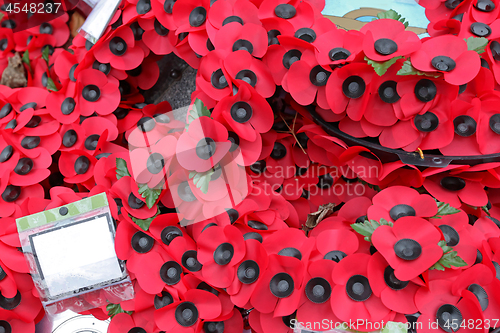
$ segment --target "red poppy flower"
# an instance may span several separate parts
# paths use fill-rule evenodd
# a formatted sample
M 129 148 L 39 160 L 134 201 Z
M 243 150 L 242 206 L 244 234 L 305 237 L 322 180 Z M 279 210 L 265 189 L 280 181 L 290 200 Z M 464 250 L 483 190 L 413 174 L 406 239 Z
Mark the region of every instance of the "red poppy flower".
M 159 251 L 159 245 L 148 232 L 146 232 L 138 227 L 135 223 L 131 223 L 127 220 L 122 220 L 118 225 L 116 232 L 115 243 L 115 247 L 118 258 L 122 260 L 129 260 L 133 257 L 140 257 L 144 254 L 154 250 Z
M 122 70 L 132 70 L 140 65 L 145 55 L 139 44 L 135 42 L 134 34 L 132 30 L 129 26 L 121 26 L 121 27 L 113 31 L 108 37 L 93 48 L 94 55 L 99 62 L 104 63 L 108 63 L 113 67 Z
M 23 186 L 22 188 L 18 186 L 8 184 L 8 178 L 5 173 L 1 178 L 0 187 L 2 193 L 0 197 L 0 217 L 6 217 L 11 216 L 15 213 L 20 215 L 19 205 L 23 203 L 24 200 L 28 198 L 44 198 L 44 189 L 40 184 L 36 184 L 28 186 Z
M 414 151 L 418 148 L 425 150 L 429 150 L 446 147 L 452 142 L 454 133 L 453 132 L 454 128 L 452 120 L 448 113 L 448 109 L 444 107 L 435 108 L 422 114 L 416 115 L 413 119 L 409 120 L 400 121 L 394 125 L 383 130 L 380 136 L 380 141 L 383 146 L 391 148 L 402 148 L 407 151 Z
M 279 35 L 276 37 L 276 43 L 270 45 L 267 53 L 264 59 L 276 85 L 282 85 L 285 87 L 287 84 L 287 77 L 289 69 L 293 63 L 301 59 L 302 55 L 307 54 L 312 54 L 314 50 L 311 44 L 298 38 L 287 36 Z
M 391 66 L 385 74 L 381 76 L 373 76 L 372 84 L 370 85 L 372 89 L 372 97 L 370 101 L 371 107 L 369 107 L 365 110 L 364 117 L 370 124 L 378 126 L 393 126 L 402 113 L 400 103 L 401 97 L 398 93 L 398 85 L 401 77 L 396 74 L 401 67 L 403 60 L 401 59 Z M 372 135 L 368 131 L 369 129 L 364 122 L 361 122 L 361 126 L 366 133 Z
M 27 109 L 32 108 L 36 111 L 35 114 L 43 114 L 47 113 L 44 109 L 47 96 L 50 94 L 46 89 L 37 87 L 25 87 L 17 90 L 9 97 L 9 102 L 11 102 L 14 109 L 19 113 Z
M 201 59 L 193 50 L 189 43 L 189 33 L 185 32 L 183 33 L 179 33 L 179 35 L 169 34 L 169 37 L 172 38 L 172 44 L 175 45 L 174 54 L 178 56 L 188 63 L 192 67 L 198 70 Z
M 457 255 L 467 263 L 468 266 L 473 265 L 476 259 L 478 249 L 474 240 L 475 235 L 470 233 L 471 229 L 469 224 L 469 220 L 466 213 L 461 211 L 455 214 L 442 216 L 440 219 L 430 219 L 430 222 L 440 229 L 448 246 L 453 247 L 453 250 L 457 252 Z M 478 226 L 474 228 L 477 232 L 484 223 L 479 222 Z M 460 268 L 458 269 L 465 269 L 469 267 Z
M 253 165 L 250 168 L 254 174 L 252 174 L 252 178 L 255 183 L 265 183 L 269 184 L 272 190 L 278 190 L 283 183 L 284 180 L 291 178 L 296 174 L 296 168 L 293 161 L 292 150 L 292 145 L 293 137 L 286 134 L 282 134 L 283 138 L 275 142 L 269 155 L 264 160 L 258 161 Z
M 328 319 L 328 322 L 339 323 L 340 321 L 332 311 L 331 302 L 332 291 L 335 285 L 332 278 L 332 272 L 336 263 L 330 260 L 319 259 L 310 262 L 304 279 L 305 286 L 301 301 L 297 311 L 297 322 L 323 322 Z M 321 330 L 331 329 L 333 327 L 321 328 Z
M 286 20 L 292 24 L 295 29 L 311 26 L 314 22 L 318 10 L 308 2 L 299 2 L 288 0 L 263 0 L 259 7 L 259 19 L 278 18 Z
M 68 15 L 63 15 L 52 20 L 48 22 L 44 22 L 38 26 L 28 29 L 25 31 L 35 34 L 43 34 L 52 35 L 55 39 L 56 42 L 54 46 L 59 47 L 63 46 L 67 41 L 70 34 L 70 30 L 67 23 Z
M 442 35 L 458 35 L 462 26 L 461 21 L 463 19 L 456 16 L 450 19 L 445 19 L 433 22 L 428 25 L 428 32 L 431 37 L 434 37 Z
M 50 188 L 50 194 L 51 200 L 48 204 L 45 209 L 50 209 L 54 208 L 74 202 L 78 201 L 86 197 L 87 197 L 88 193 L 76 193 L 71 189 L 67 187 L 59 186 Z
M 298 61 L 293 62 L 289 69 L 288 75 L 286 78 L 287 82 L 285 86 L 288 90 L 296 102 L 302 105 L 307 105 L 311 104 L 316 100 L 318 106 L 325 109 L 329 106 L 327 101 L 326 90 L 326 85 L 331 74 L 331 72 L 325 69 L 320 65 L 318 63 L 315 56 L 311 53 L 304 53 Z
M 156 243 L 153 249 L 146 253 L 132 256 L 127 262 L 127 267 L 135 276 L 142 289 L 147 293 L 152 294 L 159 294 L 164 290 L 176 297 L 185 293 L 187 289 L 183 281 L 183 270 L 179 262 L 175 260 L 164 250 Z M 141 234 L 140 238 L 144 239 L 144 234 Z M 131 245 L 134 245 L 133 240 Z M 141 246 L 141 252 L 143 250 Z
M 324 230 L 315 234 L 316 240 L 316 248 L 314 252 L 312 252 L 311 261 L 315 260 L 326 259 L 338 262 L 347 256 L 357 252 L 360 241 L 356 234 L 346 229 L 337 229 Z M 322 221 L 326 221 L 326 219 Z
M 92 69 L 87 69 L 79 72 L 77 79 L 77 105 L 79 106 L 81 114 L 85 116 L 90 116 L 93 112 L 97 112 L 100 115 L 107 115 L 113 112 L 118 107 L 120 100 L 120 92 L 116 80 L 108 80 L 105 74 L 98 70 Z
M 479 116 L 482 112 L 481 101 L 476 97 L 471 104 L 457 100 L 452 104 L 453 108 L 450 117 L 452 119 L 454 127 L 454 137 L 451 143 L 444 147 L 440 148 L 441 153 L 445 155 L 477 155 L 481 154 L 479 148 L 477 137 L 476 135 L 477 131 L 477 124 L 479 120 Z
M 10 174 L 9 181 L 12 185 L 19 186 L 27 186 L 36 184 L 41 182 L 45 179 L 50 176 L 50 171 L 48 169 L 51 164 L 52 159 L 49 153 L 45 150 L 41 150 L 41 154 L 37 158 L 33 159 L 21 155 L 19 160 L 17 164 Z
M 78 120 L 80 116 L 80 108 L 77 104 L 75 98 L 77 98 L 76 91 L 76 84 L 72 82 L 68 82 L 61 90 L 56 92 L 52 92 L 47 98 L 47 109 L 52 117 L 58 121 L 63 124 L 71 124 Z
M 269 255 L 276 254 L 283 256 L 293 257 L 304 262 L 304 264 L 308 262 L 311 253 L 314 248 L 315 243 L 315 239 L 306 237 L 306 236 L 302 230 L 287 228 L 288 229 L 278 230 L 264 240 L 263 245 Z
M 104 117 L 90 117 L 84 120 L 81 124 L 81 126 L 85 131 L 84 143 L 82 148 L 86 152 L 93 155 L 97 155 L 101 151 L 112 152 L 109 145 L 105 145 L 118 138 L 118 131 L 115 123 L 112 122 L 113 118 L 111 115 L 106 118 Z
M 156 331 L 156 326 L 153 321 L 147 324 L 149 325 L 141 325 L 140 318 L 138 318 L 141 314 L 140 312 L 136 312 L 132 315 L 124 313 L 120 313 L 116 315 L 112 318 L 108 328 L 109 333 L 115 333 L 133 331 L 148 333 L 152 333 Z
M 170 30 L 174 30 L 177 28 L 174 22 L 172 12 L 175 1 L 167 0 L 152 0 L 151 3 L 152 8 L 155 18 L 166 28 Z
M 18 289 L 18 284 L 25 284 L 29 285 L 30 281 L 26 279 L 26 274 L 22 273 L 20 274 L 16 272 L 11 270 L 7 265 L 0 261 L 0 292 L 4 297 L 9 298 L 13 298 L 16 296 Z M 27 288 L 21 285 L 19 288 Z
M 395 110 L 395 114 L 398 119 L 407 120 L 418 114 L 422 114 L 437 107 L 444 108 L 449 108 L 449 103 L 456 99 L 459 91 L 459 87 L 454 85 L 449 84 L 443 80 L 429 77 L 422 79 L 419 75 L 418 77 L 408 76 L 406 79 L 398 80 L 397 89 L 397 94 L 401 97 L 399 105 L 401 107 Z
M 4 320 L 0 320 L 0 326 L 7 332 L 12 331 L 16 332 L 17 331 L 31 333 L 35 333 L 35 325 L 34 321 L 26 322 L 12 317 L 10 313 L 0 308 L 0 314 Z
M 245 255 L 245 245 L 243 237 L 239 230 L 233 226 L 219 227 L 215 225 L 204 230 L 197 240 L 198 250 L 198 260 L 203 265 L 202 272 L 204 280 L 215 287 L 224 288 L 230 286 L 236 273 L 236 267 L 241 261 Z
M 253 88 L 248 83 L 241 83 L 240 88 L 236 95 L 223 98 L 216 106 L 212 113 L 212 117 L 217 120 L 224 120 L 239 138 L 253 142 L 257 141 L 257 133 L 265 133 L 269 131 L 273 125 L 274 117 L 273 112 L 267 101 Z
M 147 90 L 153 87 L 156 83 L 159 77 L 159 68 L 156 62 L 158 60 L 156 56 L 152 55 L 144 59 L 144 61 L 137 67 L 131 70 L 126 71 L 128 75 L 128 82 L 133 85 L 139 87 L 140 89 Z M 159 43 L 160 45 L 163 43 Z
M 480 182 L 474 180 L 470 180 L 463 176 L 458 172 L 434 174 L 433 170 L 428 170 L 428 172 L 424 171 L 424 175 L 426 178 L 423 184 L 424 188 L 434 197 L 439 201 L 448 203 L 454 207 L 461 207 L 461 201 L 475 207 L 480 207 L 487 204 L 488 200 L 484 187 Z
M 497 108 L 493 106 L 494 102 L 493 100 L 491 104 L 486 107 L 485 106 L 486 103 L 482 103 L 481 113 L 479 113 L 477 122 L 476 139 L 479 146 L 479 149 L 482 154 L 494 154 L 500 152 L 500 147 L 498 143 L 498 134 L 500 125 L 496 125 L 500 122 L 498 120 L 500 117 L 495 109 Z
M 198 277 L 191 274 L 186 274 L 184 280 L 186 287 L 187 285 L 188 290 L 193 289 L 205 290 L 213 294 L 218 297 L 221 304 L 221 311 L 220 316 L 212 321 L 218 321 L 223 320 L 229 318 L 232 314 L 234 309 L 234 305 L 231 301 L 229 295 L 223 289 L 215 288 L 211 286 Z
M 175 153 L 174 148 L 177 142 L 176 138 L 172 136 L 166 136 L 148 149 L 138 148 L 130 151 L 132 173 L 135 180 L 141 184 L 147 184 L 151 188 L 156 187 L 164 179 L 173 157 Z
M 200 117 L 190 123 L 188 131 L 182 134 L 179 139 L 176 148 L 176 155 L 180 165 L 188 170 L 195 170 L 198 172 L 204 172 L 215 166 L 224 156 L 230 150 L 230 143 L 228 139 L 227 131 L 223 125 L 212 119 L 207 117 Z
M 484 37 L 490 39 L 495 39 L 500 37 L 500 21 L 497 20 L 498 14 L 488 17 L 483 17 L 478 20 L 476 17 L 481 15 L 477 15 L 477 12 L 482 12 L 472 9 L 467 12 L 461 17 L 461 29 L 458 35 L 458 37 L 466 39 L 472 37 Z M 484 12 L 480 14 L 485 14 L 488 12 Z M 471 8 L 475 8 L 472 5 Z
M 141 219 L 146 219 L 151 217 L 155 215 L 157 211 L 157 207 L 148 208 L 142 197 L 138 192 L 138 187 L 134 179 L 131 177 L 126 176 L 121 178 L 113 184 L 111 191 L 118 197 L 122 200 L 123 209 L 131 215 L 136 218 Z
M 326 87 L 326 95 L 327 101 L 333 113 L 338 114 L 346 111 L 349 118 L 355 121 L 359 121 L 362 117 L 370 100 L 369 95 L 364 92 L 370 90 L 370 83 L 374 74 L 373 68 L 369 65 L 361 63 L 352 63 L 335 70 L 329 78 Z
M 218 101 L 231 94 L 232 94 L 232 83 L 223 65 L 223 60 L 224 58 L 220 52 L 216 50 L 210 52 L 202 59 L 199 70 L 198 69 L 196 80 L 196 85 L 206 94 L 211 98 Z
M 14 40 L 16 44 L 15 50 L 19 52 L 24 52 L 28 50 L 30 57 L 37 58 L 41 56 L 43 51 L 47 46 L 49 49 L 49 55 L 51 55 L 54 51 L 57 41 L 54 36 L 46 34 L 40 34 L 32 35 L 26 32 L 24 34 L 23 32 L 14 34 Z
M 316 56 L 319 64 L 323 66 L 332 65 L 337 65 L 342 63 L 351 62 L 355 60 L 361 51 L 362 49 L 364 34 L 355 30 L 346 31 L 341 29 L 331 29 L 331 30 L 317 37 L 312 44 L 316 47 Z
M 213 44 L 215 49 L 219 50 L 226 55 L 237 51 L 242 50 L 247 52 L 256 58 L 262 58 L 266 53 L 268 44 L 267 35 L 267 31 L 263 28 L 261 24 L 247 23 L 243 24 L 243 25 L 238 22 L 231 22 L 220 28 L 220 29 L 213 38 Z
M 500 281 L 495 278 L 495 272 L 485 265 L 483 264 L 477 264 L 462 272 L 453 283 L 452 288 L 453 294 L 461 296 L 465 290 L 466 290 L 474 294 L 479 301 L 485 319 L 491 321 L 493 326 L 498 326 L 498 324 L 495 325 L 496 315 L 500 309 L 499 299 L 500 300 L 499 293 Z
M 190 242 L 192 241 L 191 237 L 187 234 L 186 230 L 179 224 L 179 220 L 181 220 L 182 215 L 174 213 L 168 213 L 164 214 L 161 214 L 154 219 L 151 224 L 149 230 L 152 236 L 157 240 L 168 246 L 172 242 L 174 238 L 178 237 L 182 237 L 186 239 L 186 242 Z
M 389 265 L 381 254 L 378 252 L 373 254 L 368 264 L 368 276 L 373 293 L 380 298 L 383 304 L 390 309 L 397 312 L 410 314 L 418 311 L 414 302 L 414 298 L 419 286 L 411 281 L 402 281 L 396 278 L 394 274 L 394 269 Z
M 472 292 L 465 291 L 462 297 L 451 293 L 452 284 L 448 281 L 444 280 L 435 280 L 429 282 L 428 287 L 421 287 L 415 296 L 415 302 L 421 314 L 418 319 L 418 326 L 423 328 L 418 331 L 427 332 L 431 332 L 442 331 L 446 332 L 459 330 L 465 332 L 473 332 L 477 331 L 474 327 L 470 329 L 467 325 L 459 326 L 470 321 L 485 323 L 484 317 L 481 310 L 480 304 Z M 438 328 L 430 327 L 429 323 L 435 323 L 437 320 Z M 478 329 L 485 332 L 486 325 L 481 325 Z
M 370 255 L 366 254 L 358 253 L 349 256 L 341 260 L 334 268 L 332 272 L 332 278 L 335 285 L 332 291 L 331 306 L 334 313 L 340 320 L 347 322 L 354 322 L 363 318 L 365 324 L 357 328 L 357 330 L 363 329 L 367 322 L 377 322 L 384 319 L 389 316 L 391 311 L 382 302 L 380 298 L 373 294 L 368 278 L 368 264 L 370 260 Z
M 144 19 L 148 19 L 155 15 L 152 10 L 152 6 L 150 1 L 127 0 L 127 4 L 123 8 L 122 12 L 122 16 L 121 16 L 123 24 L 130 24 L 133 20 L 137 18 Z
M 408 281 L 413 279 L 425 271 L 440 259 L 443 254 L 442 248 L 437 244 L 441 239 L 441 233 L 429 222 L 422 218 L 411 216 L 405 216 L 400 218 L 395 222 L 393 227 L 384 225 L 377 228 L 372 236 L 372 242 L 375 247 L 393 268 L 395 276 L 402 281 Z
M 384 164 L 383 168 L 379 175 L 381 182 L 381 187 L 394 186 L 402 186 L 418 188 L 422 186 L 424 179 L 420 170 L 415 166 L 406 165 L 406 164 L 400 161 L 393 162 Z
M 429 72 L 439 72 L 444 73 L 444 80 L 450 84 L 459 85 L 464 84 L 472 80 L 478 73 L 481 66 L 479 57 L 475 51 L 469 51 L 465 42 L 460 38 L 454 36 L 446 35 L 431 38 L 425 41 L 420 49 L 411 56 L 412 65 L 419 70 Z
M 249 304 L 250 298 L 253 294 L 260 277 L 263 276 L 268 264 L 268 255 L 264 248 L 260 243 L 260 238 L 258 233 L 254 232 L 249 233 L 244 235 L 246 252 L 237 268 L 232 284 L 226 288 L 227 292 L 231 297 L 231 301 L 238 307 L 246 308 Z
M 262 97 L 267 98 L 271 97 L 274 93 L 276 89 L 272 76 L 269 72 L 268 68 L 261 60 L 253 58 L 248 52 L 241 50 L 233 52 L 226 57 L 224 61 L 224 66 L 230 78 L 236 86 L 240 86 L 242 81 L 251 85 Z
M 484 235 L 484 239 L 496 238 L 500 237 L 500 231 L 497 225 L 495 220 L 499 220 L 494 217 L 490 216 L 485 216 L 487 217 L 483 217 L 476 219 L 473 225 L 473 228 L 477 230 L 482 234 Z
M 16 118 L 17 126 L 13 129 L 13 133 L 21 135 L 40 136 L 42 137 L 53 134 L 58 130 L 60 125 L 59 122 L 54 119 L 49 115 L 44 115 L 42 114 L 35 116 L 35 111 L 31 108 L 24 111 Z
M 262 25 L 258 17 L 258 9 L 255 4 L 249 1 L 244 1 L 240 0 L 236 1 L 230 0 L 216 2 L 212 5 L 208 14 L 208 18 L 207 31 L 211 39 L 214 40 L 217 32 L 224 26 L 232 22 L 237 22 L 243 25 L 249 23 L 260 25 Z
M 304 274 L 304 267 L 302 262 L 293 257 L 277 255 L 269 255 L 269 264 L 266 270 L 261 273 L 261 277 L 258 282 L 250 298 L 250 303 L 258 311 L 264 313 L 269 313 L 273 312 L 275 316 L 285 316 L 291 314 L 296 310 L 300 300 L 302 287 L 301 284 Z
M 124 134 L 130 146 L 137 147 L 148 147 L 155 144 L 167 135 L 172 136 L 179 136 L 185 126 L 182 122 L 175 120 L 173 114 L 169 112 L 171 109 L 169 102 L 163 102 L 156 105 L 148 105 L 143 108 L 143 116 Z
M 186 279 L 195 277 L 202 280 L 202 271 L 201 273 L 202 266 L 198 260 L 197 257 L 198 254 L 196 244 L 191 238 L 182 236 L 184 237 L 176 237 L 171 241 L 169 242 L 168 239 L 162 239 L 162 241 L 165 245 L 165 240 L 169 243 L 167 248 L 170 254 L 174 259 L 176 261 L 181 264 L 182 267 L 190 273 L 184 276 Z M 192 289 L 192 286 L 187 279 L 184 283 L 188 289 Z M 183 234 L 186 229 L 182 229 Z M 183 224 L 185 221 L 183 219 Z
M 159 328 L 166 331 L 174 330 L 175 332 L 190 333 L 196 332 L 203 321 L 207 321 L 215 319 L 221 314 L 221 304 L 217 296 L 208 291 L 196 289 L 191 289 L 186 292 L 182 300 L 162 308 L 155 312 L 155 321 Z
M 312 173 L 308 173 L 306 170 L 304 174 L 300 174 L 305 170 L 301 169 L 298 169 L 295 175 L 290 178 L 284 179 L 281 188 L 280 193 L 287 201 L 292 200 L 296 200 L 301 197 L 307 197 L 307 193 L 308 189 L 316 184 L 318 180 Z
M 113 114 L 116 118 L 117 122 L 118 133 L 123 133 L 129 130 L 134 127 L 141 118 L 143 114 L 140 109 L 123 104 L 121 104 L 114 112 L 113 110 Z
M 391 187 L 384 189 L 373 197 L 373 206 L 368 208 L 368 218 L 379 221 L 381 218 L 393 222 L 404 216 L 431 217 L 437 214 L 437 207 L 433 198 L 426 194 L 420 194 L 415 190 L 411 188 L 400 186 L 391 186 Z
M 188 173 L 185 169 L 181 168 L 173 173 L 170 177 L 167 178 L 168 188 L 165 194 L 162 196 L 161 201 L 166 207 L 175 209 L 184 216 L 184 218 L 192 223 L 202 221 L 206 219 L 203 214 L 203 206 L 204 202 L 194 194 L 196 186 L 192 183 L 192 179 L 190 179 Z
M 2 51 L 2 55 L 6 58 L 14 48 L 15 47 L 15 43 L 13 39 L 13 32 L 10 28 L 0 28 L 0 51 Z
M 62 152 L 59 161 L 59 169 L 61 173 L 65 178 L 65 182 L 76 184 L 79 183 L 83 183 L 93 177 L 93 170 L 96 162 L 96 158 L 89 154 L 81 150 L 74 150 L 70 152 Z
M 165 55 L 170 53 L 174 50 L 174 46 L 172 43 L 173 39 L 169 36 L 175 32 L 163 26 L 157 18 L 153 19 L 139 19 L 138 21 L 140 28 L 144 31 L 142 35 L 142 40 L 147 47 L 153 52 L 158 55 Z M 152 3 L 154 9 L 154 3 L 159 1 L 153 1 Z
M 378 19 L 366 24 L 361 28 L 360 32 L 365 34 L 363 41 L 363 51 L 369 59 L 379 62 L 383 62 L 395 57 L 402 56 L 406 56 L 416 51 L 420 48 L 421 44 L 420 40 L 414 32 L 409 31 L 405 31 L 405 27 L 403 23 L 396 20 L 386 19 Z
M 17 319 L 26 323 L 33 323 L 39 316 L 40 312 L 43 312 L 42 305 L 39 298 L 35 297 L 31 288 L 27 290 L 18 290 L 17 294 L 12 298 L 7 298 L 0 293 L 0 298 L 2 305 L 0 308 L 0 318 L 5 319 L 12 318 L 16 326 L 22 327 L 25 325 L 21 325 L 14 320 Z
M 318 180 L 316 184 L 308 189 L 309 193 L 309 199 L 311 203 L 318 207 L 325 204 L 332 203 L 338 205 L 344 201 L 345 192 L 343 186 L 337 182 L 341 179 L 339 173 L 333 168 L 326 168 L 321 166 L 317 166 L 319 171 L 315 171 L 317 176 L 318 176 Z
M 203 330 L 210 332 L 215 332 L 222 329 L 225 333 L 238 333 L 242 332 L 244 328 L 244 324 L 242 316 L 238 309 L 233 309 L 230 315 L 210 321 L 204 321 L 203 326 Z

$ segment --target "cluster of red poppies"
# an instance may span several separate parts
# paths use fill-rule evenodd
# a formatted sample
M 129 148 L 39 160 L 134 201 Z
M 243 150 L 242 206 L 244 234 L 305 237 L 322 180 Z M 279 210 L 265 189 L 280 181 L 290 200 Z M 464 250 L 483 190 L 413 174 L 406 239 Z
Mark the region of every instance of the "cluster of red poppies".
M 247 0 L 124 0 L 101 39 L 94 45 L 77 35 L 69 46 L 68 14 L 22 32 L 11 32 L 15 22 L 5 15 L 0 27 L 0 70 L 16 52 L 21 53 L 28 87 L 11 89 L 0 85 L 0 331 L 31 332 L 44 314 L 20 247 L 15 219 L 105 192 L 117 227 L 116 251 L 119 258 L 125 260 L 136 290 L 135 299 L 89 311 L 100 320 L 113 316 L 109 332 L 240 332 L 248 326 L 258 333 L 290 332 L 294 323 L 311 324 L 317 330 L 332 329 L 335 323 L 356 322 L 354 329 L 367 331 L 379 322 L 423 322 L 422 332 L 436 319 L 442 331 L 471 330 L 470 319 L 484 330 L 498 326 L 500 264 L 500 163 L 422 169 L 399 161 L 386 163 L 364 147 L 351 147 L 326 132 L 310 118 L 310 106 L 327 122 L 339 122 L 340 129 L 356 137 L 378 137 L 383 146 L 413 150 L 439 149 L 444 154 L 462 155 L 500 153 L 498 101 L 494 64 L 495 42 L 445 34 L 422 41 L 398 20 L 382 19 L 367 24 L 360 32 L 341 30 L 320 14 L 325 1 Z M 158 58 L 173 52 L 198 70 L 196 86 L 185 122 L 175 119 L 168 101 L 147 106 L 141 92 L 151 88 L 159 78 Z M 481 0 L 470 8 L 486 8 Z M 325 319 L 332 324 L 317 326 Z

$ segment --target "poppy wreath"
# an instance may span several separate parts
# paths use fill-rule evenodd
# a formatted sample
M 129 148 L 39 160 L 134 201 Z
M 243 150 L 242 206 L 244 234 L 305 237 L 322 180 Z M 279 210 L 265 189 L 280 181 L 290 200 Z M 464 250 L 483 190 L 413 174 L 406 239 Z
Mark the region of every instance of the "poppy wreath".
M 15 219 L 105 192 L 116 227 L 116 255 L 125 262 L 135 290 L 135 298 L 82 312 L 103 320 L 111 318 L 108 332 L 148 333 L 167 332 L 241 333 L 245 328 L 257 333 L 291 332 L 300 325 L 311 332 L 337 328 L 371 332 L 390 322 L 412 326 L 411 332 L 489 331 L 500 327 L 500 160 L 480 164 L 425 168 L 397 161 L 387 162 L 363 146 L 351 146 L 329 134 L 311 118 L 311 110 L 349 135 L 402 151 L 462 156 L 500 154 L 500 29 L 498 0 L 457 1 L 420 0 L 430 21 L 428 37 L 422 39 L 404 28 L 409 24 L 391 9 L 357 31 L 344 31 L 322 16 L 324 0 L 123 0 L 102 36 L 94 45 L 79 35 L 69 37 L 69 13 L 25 31 L 13 33 L 14 22 L 5 11 L 0 23 L 0 67 L 2 73 L 17 52 L 21 59 L 27 83 L 14 89 L 0 84 L 0 332 L 32 332 L 45 315 L 22 252 Z M 184 119 L 175 116 L 169 103 L 147 104 L 143 94 L 161 78 L 157 60 L 172 52 L 197 70 L 196 88 Z

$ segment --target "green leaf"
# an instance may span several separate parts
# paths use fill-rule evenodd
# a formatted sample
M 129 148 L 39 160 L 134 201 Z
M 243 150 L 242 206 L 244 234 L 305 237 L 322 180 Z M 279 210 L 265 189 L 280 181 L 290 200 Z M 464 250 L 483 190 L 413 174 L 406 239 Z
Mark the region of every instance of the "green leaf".
M 120 304 L 113 304 L 111 303 L 106 306 L 106 311 L 107 311 L 109 316 L 112 317 L 120 313 L 126 313 L 126 314 L 130 315 L 134 312 L 130 311 L 125 311 L 122 309 Z
M 463 267 L 468 265 L 463 259 L 458 256 L 456 251 L 454 251 L 452 247 L 447 246 L 445 241 L 441 241 L 437 244 L 443 249 L 443 255 L 438 262 L 433 265 L 428 269 L 434 269 L 443 271 L 447 268 L 451 268 L 452 266 L 457 267 Z
M 198 188 L 204 193 L 206 194 L 208 191 L 209 184 L 211 180 L 212 175 L 214 174 L 215 170 L 218 166 L 216 166 L 205 172 L 199 173 L 194 171 L 192 172 L 190 174 L 190 178 L 194 179 L 193 180 L 193 184 Z M 193 172 L 195 173 L 192 178 L 191 175 Z
M 49 62 L 49 47 L 47 46 L 43 49 L 42 53 L 42 57 L 47 63 L 48 66 Z
M 138 191 L 141 196 L 146 200 L 146 204 L 150 210 L 153 207 L 161 193 L 161 189 L 154 188 L 154 189 L 149 188 L 147 184 L 144 184 L 140 186 Z
M 116 161 L 116 167 L 117 180 L 118 180 L 123 177 L 127 176 L 131 176 L 128 170 L 126 161 L 125 160 L 121 158 L 117 158 Z
M 352 229 L 363 236 L 365 236 L 365 240 L 370 241 L 371 241 L 371 237 L 376 228 L 383 225 L 387 225 L 391 227 L 393 226 L 393 223 L 382 218 L 381 217 L 380 221 L 372 220 L 366 220 L 362 223 L 357 223 L 351 224 Z
M 142 229 L 147 232 L 150 226 L 150 225 L 155 218 L 159 215 L 160 211 L 158 208 L 157 211 L 155 215 L 147 219 L 140 219 L 136 218 L 129 214 L 129 215 L 133 221 L 135 223 Z
M 442 202 L 437 202 L 438 210 L 438 211 L 435 216 L 431 217 L 432 218 L 441 218 L 441 216 L 450 215 L 455 214 L 460 212 L 460 210 L 453 207 L 446 203 Z
M 403 58 L 403 56 L 395 57 L 388 60 L 384 62 L 377 62 L 370 59 L 365 56 L 364 60 L 373 67 L 376 73 L 380 76 L 384 75 L 389 68 L 399 59 Z
M 408 327 L 406 323 L 388 321 L 387 323 L 381 331 L 381 333 L 407 333 L 408 329 Z
M 47 90 L 49 91 L 53 91 L 57 92 L 58 90 L 53 80 L 49 77 L 48 76 L 47 83 Z
M 464 40 L 466 41 L 468 48 L 468 50 L 471 50 L 476 52 L 479 54 L 485 52 L 485 47 L 486 47 L 488 43 L 488 39 L 483 37 L 472 37 L 472 36 Z
M 23 62 L 27 64 L 31 72 L 31 65 L 29 55 L 29 51 L 27 50 L 23 53 L 22 60 Z
M 188 128 L 190 123 L 196 119 L 200 117 L 205 116 L 210 117 L 211 113 L 207 107 L 205 106 L 201 100 L 197 98 L 193 104 L 190 111 L 189 110 L 188 118 L 188 122 L 186 125 L 186 131 Z
M 437 72 L 428 72 L 430 73 L 425 72 L 421 72 L 416 69 L 412 66 L 411 61 L 410 59 L 407 59 L 403 64 L 402 68 L 397 72 L 397 75 L 402 75 L 400 76 L 407 75 L 419 75 L 424 76 L 435 77 L 436 78 L 441 76 L 441 73 Z
M 489 216 L 491 216 L 490 212 L 489 214 L 489 210 L 487 206 L 487 205 L 483 206 L 480 208 Z
M 404 18 L 400 17 L 402 16 L 394 10 L 392 9 L 390 9 L 390 10 L 378 13 L 377 16 L 380 19 L 393 19 L 399 21 L 404 24 L 404 25 L 406 29 L 409 25 L 409 22 Z

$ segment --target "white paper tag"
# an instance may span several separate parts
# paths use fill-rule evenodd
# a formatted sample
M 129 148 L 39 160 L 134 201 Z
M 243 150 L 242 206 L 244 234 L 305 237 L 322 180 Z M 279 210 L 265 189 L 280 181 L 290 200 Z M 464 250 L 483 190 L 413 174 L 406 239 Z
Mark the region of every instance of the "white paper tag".
M 120 278 L 122 274 L 114 248 L 114 243 L 107 219 L 104 215 L 97 218 L 33 236 L 32 243 L 49 293 L 52 297 L 109 281 Z

